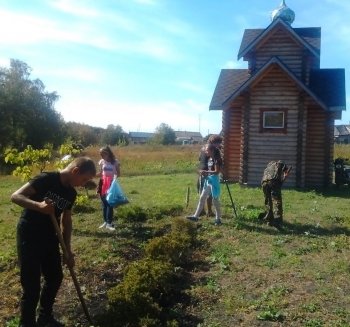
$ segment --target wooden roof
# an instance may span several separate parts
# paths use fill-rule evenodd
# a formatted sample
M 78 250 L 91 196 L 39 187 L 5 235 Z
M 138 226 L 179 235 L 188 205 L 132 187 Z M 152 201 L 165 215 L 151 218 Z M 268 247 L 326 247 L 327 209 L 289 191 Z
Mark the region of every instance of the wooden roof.
M 277 65 L 292 79 L 299 88 L 302 89 L 310 96 L 325 110 L 337 111 L 341 110 L 345 110 L 345 73 L 344 69 L 322 69 L 313 71 L 313 76 L 310 82 L 310 86 L 306 85 L 297 77 L 276 57 L 272 57 L 257 73 L 252 76 L 249 75 L 248 70 L 222 70 L 216 87 L 212 99 L 209 110 L 218 110 L 223 109 L 232 102 L 253 83 L 261 78 L 268 70 L 273 65 Z
M 289 31 L 292 37 L 300 44 L 305 47 L 317 57 L 321 56 L 320 54 L 321 27 L 299 28 L 293 28 L 282 20 L 278 19 L 273 22 L 265 29 L 247 29 L 245 30 L 238 54 L 238 60 L 243 57 L 257 46 L 259 42 L 270 34 L 272 30 L 276 28 L 281 27 Z
M 222 105 L 226 99 L 230 96 L 250 78 L 250 75 L 248 69 L 222 69 L 213 95 L 209 108 L 212 110 L 222 110 Z
M 310 73 L 310 88 L 327 106 L 329 111 L 337 111 L 346 109 L 345 75 L 345 69 L 321 69 L 317 70 L 312 70 Z

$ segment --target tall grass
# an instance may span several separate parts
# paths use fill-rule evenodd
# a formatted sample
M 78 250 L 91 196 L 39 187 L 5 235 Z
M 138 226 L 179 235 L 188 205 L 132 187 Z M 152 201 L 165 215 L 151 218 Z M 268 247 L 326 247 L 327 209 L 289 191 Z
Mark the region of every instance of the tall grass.
M 334 154 L 334 158 L 338 158 L 339 157 L 346 159 L 347 159 L 348 163 L 350 160 L 350 144 L 335 144 Z
M 172 146 L 152 145 L 130 145 L 121 147 L 117 146 L 112 147 L 112 151 L 121 162 L 121 176 L 128 176 L 154 175 L 161 174 L 188 173 L 195 172 L 197 168 L 199 152 L 202 145 L 188 145 L 184 146 L 176 145 Z M 335 144 L 334 153 L 334 158 L 341 157 L 350 160 L 350 145 L 340 144 Z M 85 149 L 84 154 L 93 158 L 96 163 L 100 160 L 99 147 L 94 146 Z
M 194 172 L 198 164 L 198 156 L 201 145 L 192 145 L 180 146 L 176 145 L 172 146 L 150 145 L 129 145 L 131 146 L 117 147 L 111 147 L 112 150 L 121 164 L 121 176 L 132 176 L 149 175 L 164 174 L 185 173 Z M 84 154 L 91 157 L 97 162 L 100 160 L 99 149 L 98 147 L 89 147 L 84 152 Z

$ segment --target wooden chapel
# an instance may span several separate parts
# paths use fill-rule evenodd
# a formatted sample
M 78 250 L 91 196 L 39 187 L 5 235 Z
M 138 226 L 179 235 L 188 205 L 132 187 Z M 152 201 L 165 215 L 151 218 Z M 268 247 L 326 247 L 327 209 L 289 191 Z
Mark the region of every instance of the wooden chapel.
M 345 96 L 345 69 L 321 69 L 320 63 L 321 27 L 293 28 L 294 12 L 283 2 L 271 15 L 272 21 L 266 29 L 246 29 L 237 56 L 248 62 L 248 69 L 222 69 L 210 105 L 209 110 L 222 110 L 222 129 L 224 140 L 223 152 L 224 156 L 224 178 L 232 182 L 248 185 L 259 185 L 264 169 L 270 160 L 282 160 L 288 165 L 293 165 L 293 170 L 286 182 L 287 187 L 326 187 L 333 181 L 334 119 L 340 119 L 346 105 Z

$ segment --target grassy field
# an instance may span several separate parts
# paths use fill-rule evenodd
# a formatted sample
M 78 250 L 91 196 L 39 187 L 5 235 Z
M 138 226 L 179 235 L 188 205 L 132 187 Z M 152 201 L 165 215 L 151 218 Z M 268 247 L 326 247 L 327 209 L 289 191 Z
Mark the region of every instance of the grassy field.
M 212 218 L 203 217 L 196 225 L 197 229 L 198 246 L 193 250 L 193 263 L 187 267 L 188 277 L 184 283 L 183 297 L 172 310 L 177 312 L 178 326 L 216 327 L 247 326 L 274 326 L 343 327 L 350 326 L 350 236 L 349 187 L 307 191 L 290 189 L 283 191 L 285 222 L 282 232 L 262 224 L 256 218 L 263 209 L 263 197 L 261 189 L 241 187 L 231 183 L 230 188 L 239 218 L 234 217 L 226 186 L 222 184 L 223 225 L 218 227 L 212 224 Z M 122 163 L 121 184 L 131 203 L 116 210 L 117 231 L 112 233 L 96 229 L 102 220 L 99 199 L 89 190 L 89 203 L 85 211 L 74 213 L 73 247 L 77 258 L 76 271 L 92 317 L 103 314 L 107 307 L 106 291 L 123 280 L 124 269 L 133 261 L 142 257 L 145 244 L 153 237 L 163 232 L 176 217 L 182 217 L 193 212 L 198 200 L 195 170 L 199 147 L 150 148 L 146 147 L 128 147 L 114 149 Z M 16 326 L 20 289 L 15 249 L 15 227 L 21 209 L 9 202 L 9 195 L 22 183 L 16 178 L 2 175 L 0 193 L 0 290 L 2 297 L 0 304 L 0 326 Z M 69 327 L 87 326 L 67 270 L 64 283 L 57 299 L 56 313 Z M 142 208 L 146 214 L 146 221 L 141 222 L 126 218 L 125 213 L 136 208 Z M 98 160 L 98 149 L 88 149 L 87 154 Z M 342 157 L 348 157 L 348 148 L 341 147 Z M 187 207 L 187 192 L 189 188 L 190 194 Z

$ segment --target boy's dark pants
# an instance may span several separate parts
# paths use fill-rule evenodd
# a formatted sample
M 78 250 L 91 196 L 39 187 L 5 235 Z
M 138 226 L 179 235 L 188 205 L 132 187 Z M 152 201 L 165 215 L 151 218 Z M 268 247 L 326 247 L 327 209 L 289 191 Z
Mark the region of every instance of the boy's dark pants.
M 36 310 L 39 300 L 40 304 L 39 315 L 49 317 L 52 315 L 52 309 L 55 299 L 63 278 L 61 260 L 57 238 L 51 239 L 43 237 L 42 232 L 36 234 L 32 228 L 30 232 L 25 225 L 20 223 L 17 228 L 17 247 L 20 270 L 20 279 L 23 291 L 20 303 L 21 316 L 20 321 L 24 326 L 29 326 L 34 325 L 36 318 Z M 41 289 L 41 273 L 45 280 Z

